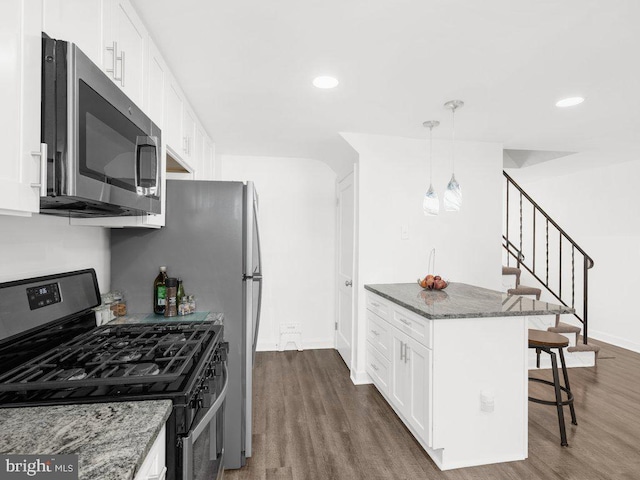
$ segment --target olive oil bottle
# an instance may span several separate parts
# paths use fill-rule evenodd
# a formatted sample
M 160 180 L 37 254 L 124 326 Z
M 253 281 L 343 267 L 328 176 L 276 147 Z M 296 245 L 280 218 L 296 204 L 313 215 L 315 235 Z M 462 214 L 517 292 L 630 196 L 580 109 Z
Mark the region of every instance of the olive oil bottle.
M 166 307 L 166 281 L 168 277 L 166 272 L 167 270 L 166 266 L 160 266 L 160 272 L 154 281 L 153 288 L 153 293 L 154 297 L 153 304 L 153 309 L 154 313 L 160 315 L 164 315 Z

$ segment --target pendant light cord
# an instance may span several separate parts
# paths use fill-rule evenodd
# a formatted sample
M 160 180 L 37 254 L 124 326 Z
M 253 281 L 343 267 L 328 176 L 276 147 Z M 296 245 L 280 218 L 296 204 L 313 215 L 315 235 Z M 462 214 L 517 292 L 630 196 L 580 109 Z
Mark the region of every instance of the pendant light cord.
M 430 127 L 429 142 L 429 175 L 430 185 L 432 185 L 432 167 L 433 163 L 432 158 L 432 136 L 433 126 Z
M 456 107 L 452 108 L 452 174 L 455 174 L 455 113 Z

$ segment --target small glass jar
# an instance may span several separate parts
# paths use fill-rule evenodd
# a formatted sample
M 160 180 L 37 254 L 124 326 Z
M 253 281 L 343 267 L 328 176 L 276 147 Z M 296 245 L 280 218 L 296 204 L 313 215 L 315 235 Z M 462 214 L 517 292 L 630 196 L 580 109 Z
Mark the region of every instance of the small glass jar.
M 112 302 L 110 306 L 111 310 L 116 317 L 121 316 L 125 316 L 127 312 L 126 302 L 122 293 L 118 291 L 111 292 Z
M 196 311 L 196 305 L 195 296 L 193 295 L 189 295 L 188 298 L 189 308 L 189 312 L 191 313 L 195 313 Z
M 190 308 L 190 307 L 187 296 L 183 295 L 178 306 L 178 315 L 183 316 L 183 315 L 187 315 L 191 313 Z

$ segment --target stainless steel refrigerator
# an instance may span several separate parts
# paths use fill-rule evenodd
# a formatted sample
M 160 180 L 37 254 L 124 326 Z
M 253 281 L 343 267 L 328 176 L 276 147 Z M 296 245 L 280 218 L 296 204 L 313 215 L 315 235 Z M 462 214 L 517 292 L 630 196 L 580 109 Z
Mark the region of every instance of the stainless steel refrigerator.
M 228 367 L 230 381 L 225 410 L 225 468 L 231 469 L 240 468 L 251 455 L 252 387 L 252 374 L 260 317 L 262 290 L 262 275 L 258 220 L 258 198 L 253 182 L 184 181 L 172 180 L 167 182 L 166 195 L 166 226 L 158 230 L 136 229 L 111 229 L 111 289 L 123 291 L 130 313 L 149 313 L 153 311 L 153 282 L 159 271 L 159 266 L 166 265 L 169 276 L 182 278 L 186 294 L 195 294 L 198 311 L 218 311 L 224 313 L 224 335 L 229 344 Z

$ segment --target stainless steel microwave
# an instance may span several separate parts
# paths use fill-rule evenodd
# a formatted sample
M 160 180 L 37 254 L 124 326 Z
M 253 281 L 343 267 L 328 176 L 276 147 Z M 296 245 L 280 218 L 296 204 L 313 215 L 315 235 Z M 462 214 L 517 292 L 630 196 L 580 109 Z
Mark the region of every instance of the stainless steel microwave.
M 40 213 L 77 217 L 141 215 L 147 213 L 159 214 L 161 210 L 160 129 L 112 82 L 110 78 L 73 43 L 52 39 L 43 33 L 42 66 L 42 143 L 46 145 L 46 166 L 43 160 Z

